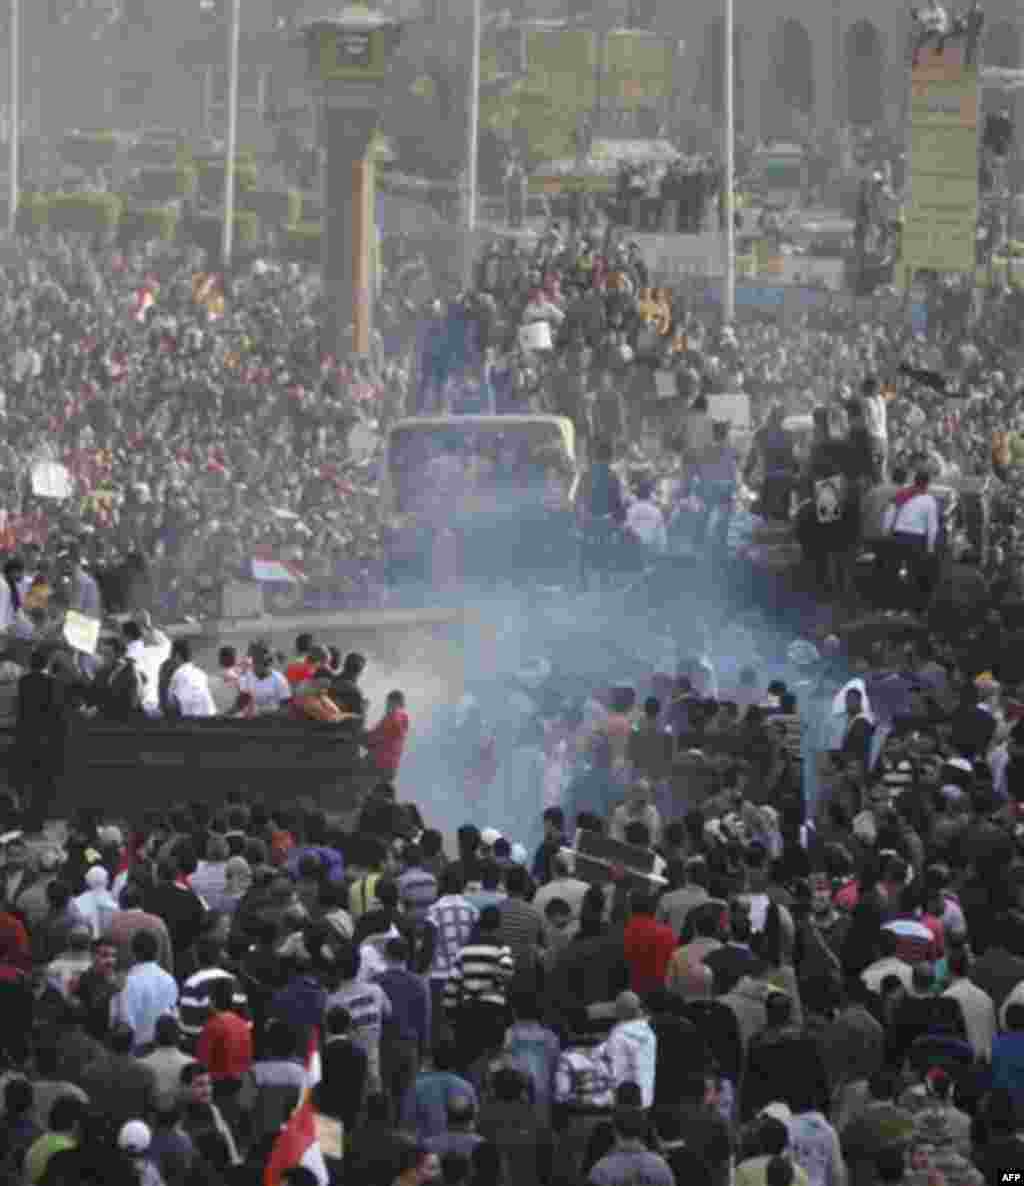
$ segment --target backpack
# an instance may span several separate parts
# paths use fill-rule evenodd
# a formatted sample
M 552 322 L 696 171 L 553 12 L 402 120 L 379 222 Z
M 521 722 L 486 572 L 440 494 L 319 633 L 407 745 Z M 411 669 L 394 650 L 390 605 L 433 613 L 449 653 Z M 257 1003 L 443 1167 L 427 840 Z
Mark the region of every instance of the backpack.
M 844 514 L 847 498 L 847 482 L 844 476 L 837 474 L 814 483 L 814 501 L 816 521 L 822 525 L 831 525 L 839 522 Z

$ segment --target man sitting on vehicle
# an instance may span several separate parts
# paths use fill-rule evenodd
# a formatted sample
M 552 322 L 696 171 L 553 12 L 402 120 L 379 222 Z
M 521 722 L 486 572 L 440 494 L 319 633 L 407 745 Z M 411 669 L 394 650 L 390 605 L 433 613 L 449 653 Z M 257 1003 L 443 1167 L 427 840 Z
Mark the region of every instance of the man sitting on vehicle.
M 291 706 L 292 715 L 298 719 L 334 723 L 342 720 L 342 712 L 331 695 L 331 685 L 334 678 L 329 668 L 329 657 L 326 648 L 316 645 L 311 645 L 306 655 L 311 676 L 293 687 Z
M 278 671 L 273 668 L 273 659 L 268 647 L 258 643 L 249 649 L 253 669 L 239 678 L 239 696 L 235 711 L 248 718 L 275 714 L 291 701 L 292 690 L 286 678 Z

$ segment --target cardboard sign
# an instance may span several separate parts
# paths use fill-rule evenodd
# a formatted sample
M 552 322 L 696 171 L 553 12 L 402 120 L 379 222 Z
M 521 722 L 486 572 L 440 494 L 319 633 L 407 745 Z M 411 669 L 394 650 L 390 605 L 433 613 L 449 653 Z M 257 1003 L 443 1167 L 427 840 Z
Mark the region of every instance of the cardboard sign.
M 563 854 L 573 863 L 574 875 L 592 885 L 602 886 L 612 882 L 612 871 L 617 868 L 625 869 L 627 888 L 631 891 L 638 889 L 658 890 L 668 884 L 665 879 L 654 873 L 656 855 L 651 850 L 619 842 L 601 833 L 581 829 L 576 832 L 574 849 L 562 849 Z
M 32 493 L 37 497 L 63 501 L 71 497 L 73 490 L 71 476 L 66 466 L 55 462 L 43 461 L 34 464 L 31 471 Z
M 659 370 L 654 372 L 656 394 L 659 399 L 675 398 L 679 395 L 675 371 L 669 370 Z
M 72 610 L 68 610 L 65 617 L 63 632 L 65 640 L 71 647 L 88 655 L 95 655 L 97 648 L 100 634 L 101 624 L 100 620 L 92 618 Z
M 709 414 L 713 420 L 727 421 L 733 429 L 750 431 L 751 425 L 751 403 L 749 393 L 722 393 L 708 396 Z
M 521 327 L 519 331 L 519 345 L 525 351 L 531 351 L 536 352 L 552 350 L 552 340 L 550 324 L 546 321 L 537 321 Z

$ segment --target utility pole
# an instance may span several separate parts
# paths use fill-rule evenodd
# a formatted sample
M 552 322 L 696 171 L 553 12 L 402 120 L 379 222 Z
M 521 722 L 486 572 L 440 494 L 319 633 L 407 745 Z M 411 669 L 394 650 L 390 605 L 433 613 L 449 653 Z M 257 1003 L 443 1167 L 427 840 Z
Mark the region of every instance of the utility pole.
M 735 315 L 736 251 L 734 213 L 735 167 L 734 56 L 734 13 L 733 0 L 725 0 L 724 23 L 724 75 L 725 169 L 723 203 L 725 227 L 725 272 L 722 310 L 724 324 L 732 324 Z
M 234 233 L 239 75 L 239 52 L 241 0 L 231 0 L 228 49 L 227 139 L 226 150 L 222 238 L 222 263 L 225 269 L 230 267 L 232 256 Z
M 10 114 L 8 167 L 9 171 L 8 204 L 8 234 L 15 234 L 19 196 L 19 157 L 21 128 L 20 99 L 20 0 L 10 0 L 10 26 L 9 71 L 10 93 L 9 98 Z

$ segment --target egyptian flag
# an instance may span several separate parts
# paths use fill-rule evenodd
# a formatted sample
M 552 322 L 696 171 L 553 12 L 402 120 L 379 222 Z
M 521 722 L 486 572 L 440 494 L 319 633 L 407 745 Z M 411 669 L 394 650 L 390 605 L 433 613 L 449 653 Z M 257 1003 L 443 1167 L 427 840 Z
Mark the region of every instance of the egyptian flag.
M 193 278 L 193 286 L 192 290 L 194 303 L 205 308 L 209 319 L 215 321 L 222 319 L 224 315 L 225 305 L 222 278 L 220 274 L 212 273 L 198 273 Z
M 305 583 L 307 579 L 305 572 L 301 567 L 290 561 L 277 556 L 272 549 L 255 548 L 251 559 L 252 577 L 253 581 L 286 584 L 296 584 Z
M 321 1146 L 318 1117 L 313 1098 L 313 1089 L 320 1080 L 319 1030 L 313 1029 L 306 1061 L 306 1086 L 299 1103 L 280 1131 L 272 1148 L 264 1173 L 264 1186 L 280 1186 L 284 1173 L 291 1169 L 301 1166 L 311 1171 L 321 1186 L 328 1186 L 330 1178 Z

